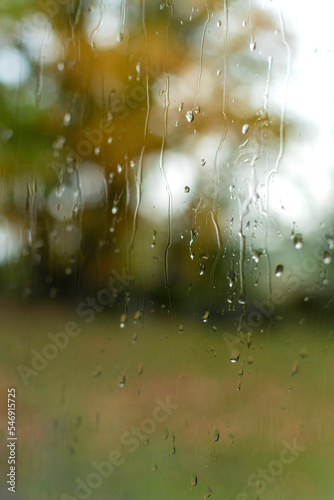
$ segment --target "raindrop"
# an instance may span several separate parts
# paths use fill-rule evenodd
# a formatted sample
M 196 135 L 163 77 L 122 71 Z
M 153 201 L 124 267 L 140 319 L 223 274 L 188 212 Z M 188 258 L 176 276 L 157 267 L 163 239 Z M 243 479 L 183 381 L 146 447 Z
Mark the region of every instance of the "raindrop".
M 65 113 L 64 117 L 63 122 L 65 126 L 68 126 L 71 120 L 71 115 L 68 111 L 67 113 Z
M 233 271 L 229 271 L 227 274 L 227 278 L 229 282 L 228 284 L 231 289 L 234 285 L 235 281 L 235 273 Z
M 198 105 L 196 105 L 194 109 L 194 113 L 197 114 L 200 112 L 200 106 Z
M 301 353 L 300 351 L 300 355 L 301 359 L 306 359 L 308 355 L 307 349 L 306 348 L 302 348 Z
M 126 314 L 122 314 L 121 318 L 120 319 L 120 327 L 123 328 L 125 327 L 127 320 L 127 316 Z
M 329 252 L 327 251 L 325 251 L 323 255 L 322 262 L 327 265 L 328 265 L 332 262 L 332 258 Z
M 242 23 L 242 27 L 246 27 L 247 23 L 246 20 L 243 20 Z
M 210 312 L 208 309 L 203 316 L 202 319 L 202 321 L 205 323 L 207 323 L 209 318 Z
M 293 243 L 296 249 L 298 250 L 302 249 L 303 245 L 303 238 L 301 234 L 299 233 L 298 233 L 294 236 L 293 241 Z
M 242 134 L 244 134 L 244 135 L 248 132 L 249 128 L 249 125 L 248 124 L 244 124 L 242 127 Z
M 219 430 L 220 429 L 216 428 L 213 435 L 214 438 L 213 443 L 217 443 L 218 442 L 220 437 Z
M 64 72 L 65 66 L 64 62 L 58 62 L 57 67 L 58 71 L 62 72 L 63 70 Z
M 258 250 L 254 250 L 252 254 L 252 259 L 256 262 L 254 263 L 258 264 L 263 253 L 263 252 Z
M 180 323 L 179 328 L 178 330 L 180 334 L 182 334 L 184 329 L 183 324 L 181 324 Z
M 328 234 L 326 234 L 325 237 L 330 250 L 334 250 L 334 237 Z
M 239 360 L 240 354 L 238 350 L 233 350 L 230 356 L 230 360 L 232 363 L 236 363 Z
M 126 381 L 126 377 L 127 376 L 123 375 L 119 378 L 119 387 L 124 387 Z
M 134 324 L 138 323 L 142 316 L 142 312 L 141 310 L 137 310 L 134 316 L 133 321 Z
M 152 248 L 154 248 L 156 244 L 156 240 L 157 232 L 156 230 L 153 230 L 153 239 L 151 245 Z
M 203 495 L 203 499 L 206 500 L 210 498 L 212 494 L 212 489 L 208 486 L 206 489 L 204 494 Z
M 252 41 L 249 46 L 250 51 L 252 51 L 252 52 L 256 50 L 256 42 L 254 41 Z
M 295 363 L 293 365 L 292 371 L 291 375 L 294 376 L 296 376 L 298 372 L 298 363 L 296 360 Z
M 193 111 L 187 111 L 186 115 L 185 115 L 188 122 L 191 123 L 194 119 L 194 115 Z
M 184 192 L 187 193 L 191 192 L 190 191 L 190 190 L 189 186 L 185 186 L 184 188 Z
M 120 175 L 121 172 L 122 174 L 123 168 L 119 163 L 117 166 L 117 171 Z
M 221 20 L 218 20 L 217 23 L 217 27 L 221 27 Z
M 190 481 L 192 487 L 196 486 L 197 484 L 197 476 L 196 474 L 192 474 Z
M 246 300 L 245 296 L 241 295 L 240 295 L 238 299 L 238 303 L 242 305 L 245 305 L 246 304 Z
M 277 265 L 275 272 L 275 276 L 277 277 L 281 277 L 283 273 L 284 268 L 283 265 L 279 264 L 280 265 Z
M 180 113 L 183 109 L 184 104 L 182 101 L 179 106 L 179 111 Z
M 206 160 L 205 159 L 201 159 L 201 166 L 204 167 L 206 163 Z

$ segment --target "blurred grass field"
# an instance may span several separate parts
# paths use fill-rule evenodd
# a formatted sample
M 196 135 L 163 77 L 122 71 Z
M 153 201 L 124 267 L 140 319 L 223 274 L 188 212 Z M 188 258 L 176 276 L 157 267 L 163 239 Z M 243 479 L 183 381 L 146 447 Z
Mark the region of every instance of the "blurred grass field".
M 331 331 L 318 331 L 307 318 L 301 326 L 297 321 L 276 321 L 272 327 L 252 335 L 250 344 L 235 342 L 241 357 L 236 363 L 230 363 L 230 352 L 223 335 L 227 331 L 234 336 L 237 332 L 224 321 L 204 325 L 197 317 L 183 318 L 183 333 L 169 317 L 147 311 L 138 323 L 119 328 L 119 317 L 102 311 L 90 325 L 86 324 L 70 310 L 57 305 L 18 306 L 2 304 L 1 365 L 1 468 L 6 471 L 6 387 L 15 386 L 17 395 L 18 477 L 17 490 L 20 499 L 60 499 L 64 492 L 75 497 L 76 478 L 86 479 L 93 470 L 91 463 L 105 461 L 113 450 L 119 450 L 125 460 L 88 498 L 99 500 L 197 498 L 237 499 L 242 492 L 248 495 L 240 498 L 283 499 L 330 500 L 334 497 L 333 474 L 333 419 L 334 413 L 333 336 Z M 61 332 L 68 321 L 77 321 L 82 331 L 78 336 L 70 339 L 67 346 L 25 385 L 17 370 L 17 365 L 31 366 L 32 348 L 40 352 L 49 341 L 47 334 Z M 178 407 L 133 453 L 120 442 L 122 434 L 151 416 L 158 400 L 168 399 Z M 292 445 L 294 440 L 305 450 L 258 495 L 255 487 L 247 486 L 249 476 L 278 458 L 285 440 Z

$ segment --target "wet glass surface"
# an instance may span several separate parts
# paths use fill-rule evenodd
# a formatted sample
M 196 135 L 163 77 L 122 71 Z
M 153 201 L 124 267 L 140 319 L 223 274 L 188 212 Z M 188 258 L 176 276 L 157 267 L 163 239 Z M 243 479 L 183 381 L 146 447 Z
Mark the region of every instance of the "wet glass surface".
M 333 283 L 332 256 L 334 248 L 332 151 L 333 51 L 331 6 L 325 1 L 314 11 L 301 2 L 273 1 L 126 0 L 18 0 L 0 5 L 0 269 L 1 359 L 0 498 L 79 500 L 180 499 L 258 500 L 333 499 Z

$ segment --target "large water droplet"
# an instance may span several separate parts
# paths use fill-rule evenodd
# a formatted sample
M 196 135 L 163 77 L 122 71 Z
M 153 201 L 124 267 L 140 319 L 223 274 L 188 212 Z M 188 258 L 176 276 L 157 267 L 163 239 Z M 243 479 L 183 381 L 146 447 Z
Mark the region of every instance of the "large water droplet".
M 258 250 L 254 250 L 252 253 L 252 259 L 256 262 L 254 263 L 258 264 L 260 260 L 263 253 L 262 251 Z
M 275 276 L 278 277 L 280 277 L 282 274 L 284 269 L 283 265 L 279 264 L 280 265 L 277 265 L 275 272 Z
M 323 256 L 322 260 L 324 264 L 328 265 L 332 262 L 332 258 L 329 252 L 327 251 L 325 251 L 323 255 Z
M 293 241 L 294 245 L 297 250 L 298 250 L 302 249 L 303 245 L 303 238 L 301 234 L 299 233 L 298 233 L 294 236 Z
M 330 250 L 334 250 L 334 237 L 328 234 L 326 234 L 325 237 Z
M 202 319 L 202 320 L 204 323 L 208 322 L 209 317 L 210 313 L 208 309 L 203 316 Z
M 248 124 L 244 124 L 242 127 L 242 134 L 244 134 L 244 135 L 248 132 L 249 128 L 249 125 Z
M 187 110 L 186 117 L 187 120 L 190 124 L 194 119 L 194 115 L 193 111 L 189 110 L 188 112 Z
M 249 46 L 250 51 L 255 51 L 256 49 L 256 42 L 254 41 L 252 41 Z
M 233 350 L 230 356 L 230 360 L 232 363 L 236 363 L 239 360 L 240 354 L 238 350 Z

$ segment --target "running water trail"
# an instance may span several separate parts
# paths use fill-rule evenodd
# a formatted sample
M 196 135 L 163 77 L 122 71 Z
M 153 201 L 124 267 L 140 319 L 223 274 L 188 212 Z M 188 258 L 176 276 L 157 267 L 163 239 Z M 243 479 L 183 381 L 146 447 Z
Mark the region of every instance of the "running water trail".
M 226 112 L 227 106 L 228 82 L 228 0 L 224 0 L 224 26 L 223 49 L 223 58 L 224 62 L 223 66 L 224 70 L 223 85 L 223 94 L 222 111 L 224 123 L 224 128 L 215 156 L 214 161 L 215 183 L 215 187 L 213 201 L 213 205 L 211 213 L 212 221 L 215 229 L 217 241 L 217 250 L 214 262 L 211 269 L 210 273 L 211 291 L 213 291 L 214 285 L 214 277 L 215 271 L 222 253 L 222 239 L 218 221 L 218 217 L 219 199 L 218 201 L 220 179 L 218 161 L 218 156 L 226 139 L 228 131 L 228 121 Z
M 268 265 L 268 289 L 269 299 L 272 300 L 271 268 L 268 249 L 270 234 L 270 219 L 269 212 L 270 190 L 270 183 L 273 177 L 279 172 L 279 168 L 284 154 L 285 128 L 286 104 L 288 85 L 290 76 L 291 60 L 291 49 L 286 39 L 284 22 L 281 10 L 279 7 L 279 18 L 282 42 L 286 52 L 286 73 L 284 85 L 284 93 L 280 116 L 279 141 L 279 150 L 274 167 L 267 173 L 265 181 L 265 192 L 266 196 L 265 203 L 266 229 L 266 242 Z M 271 65 L 272 60 L 270 58 L 269 65 L 268 75 L 270 75 Z M 267 103 L 267 94 L 265 94 L 265 103 Z
M 205 36 L 207 29 L 208 24 L 210 20 L 210 16 L 211 12 L 206 3 L 205 6 L 207 10 L 207 19 L 204 26 L 203 31 L 201 42 L 200 51 L 200 67 L 197 80 L 197 87 L 194 98 L 194 108 L 192 109 L 196 109 L 197 103 L 197 98 L 199 94 L 203 70 L 203 52 L 204 48 Z

